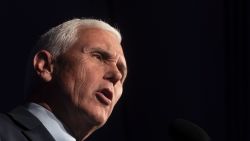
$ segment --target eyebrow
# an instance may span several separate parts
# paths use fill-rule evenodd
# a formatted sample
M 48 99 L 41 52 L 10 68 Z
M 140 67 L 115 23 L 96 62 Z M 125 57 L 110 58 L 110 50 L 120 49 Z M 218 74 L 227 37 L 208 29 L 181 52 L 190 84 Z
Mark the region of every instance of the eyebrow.
M 100 53 L 102 53 L 102 55 L 105 55 L 103 56 L 109 59 L 115 58 L 111 55 L 113 54 L 111 54 L 105 50 L 101 48 L 97 47 L 94 47 L 87 49 L 92 52 L 95 51 L 96 53 L 96 51 Z
M 114 58 L 112 54 L 111 54 L 105 50 L 99 47 L 92 47 L 87 50 L 92 51 L 97 51 L 103 54 L 104 56 L 105 57 L 109 59 L 110 59 Z M 127 74 L 127 68 L 125 64 L 123 63 L 118 63 L 117 66 L 118 64 L 119 70 L 121 70 L 124 76 L 128 75 Z

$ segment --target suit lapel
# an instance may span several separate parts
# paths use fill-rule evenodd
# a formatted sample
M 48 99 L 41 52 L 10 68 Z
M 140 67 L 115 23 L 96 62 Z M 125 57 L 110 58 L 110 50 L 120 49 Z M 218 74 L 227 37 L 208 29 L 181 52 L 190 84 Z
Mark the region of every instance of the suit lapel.
M 9 113 L 8 113 L 14 121 L 16 121 L 22 131 L 22 132 L 29 140 L 34 141 L 55 141 L 51 135 L 38 119 L 25 109 L 25 108 L 21 106 L 19 107 L 18 107 Z
M 38 126 L 34 128 L 34 129 L 26 131 L 23 131 L 23 134 L 28 138 L 30 139 L 28 140 L 35 141 L 55 141 L 53 138 L 48 132 L 45 127 L 41 126 Z

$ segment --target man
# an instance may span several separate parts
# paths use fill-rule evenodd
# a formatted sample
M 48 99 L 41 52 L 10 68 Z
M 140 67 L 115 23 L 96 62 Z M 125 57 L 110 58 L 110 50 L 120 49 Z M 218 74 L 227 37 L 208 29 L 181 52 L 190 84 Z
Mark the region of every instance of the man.
M 30 140 L 41 141 L 75 141 L 73 140 L 81 141 L 85 140 L 90 134 L 105 124 L 111 113 L 115 105 L 121 96 L 123 89 L 123 84 L 127 74 L 126 62 L 121 45 L 121 35 L 116 29 L 105 22 L 93 19 L 73 19 L 51 29 L 41 37 L 36 46 L 32 60 L 32 72 L 30 76 L 30 83 L 29 91 L 30 95 L 27 104 L 17 108 L 7 114 L 0 115 L 0 141 L 26 141 Z

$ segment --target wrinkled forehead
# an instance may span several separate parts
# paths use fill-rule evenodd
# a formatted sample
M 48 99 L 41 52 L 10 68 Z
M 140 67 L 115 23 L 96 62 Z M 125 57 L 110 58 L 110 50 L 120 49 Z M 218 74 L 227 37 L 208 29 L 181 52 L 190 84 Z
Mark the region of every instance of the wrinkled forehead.
M 115 38 L 116 41 L 120 43 L 118 44 L 121 44 L 121 36 L 118 35 L 118 32 L 116 33 L 107 29 L 106 29 L 99 27 L 79 27 L 78 32 L 77 31 L 78 36 L 87 36 L 85 35 L 92 36 L 96 36 L 94 35 L 103 36 L 103 35 L 106 36 L 113 36 L 111 37 Z M 109 35 L 104 35 L 106 34 L 110 34 Z
M 86 28 L 88 29 L 83 29 L 79 30 L 78 37 L 78 43 L 82 45 L 85 48 L 100 48 L 106 51 L 115 56 L 119 56 L 124 58 L 125 60 L 123 49 L 120 41 L 116 34 L 115 34 L 112 32 L 107 30 L 96 28 Z

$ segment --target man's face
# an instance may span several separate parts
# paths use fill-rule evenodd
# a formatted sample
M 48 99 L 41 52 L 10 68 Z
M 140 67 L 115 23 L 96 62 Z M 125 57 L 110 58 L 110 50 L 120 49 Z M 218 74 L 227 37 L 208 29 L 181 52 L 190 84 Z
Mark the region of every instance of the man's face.
M 72 114 L 65 116 L 69 116 L 75 120 L 83 120 L 88 123 L 100 126 L 106 122 L 119 98 L 121 97 L 123 89 L 123 85 L 127 72 L 125 59 L 122 48 L 116 36 L 112 33 L 108 31 L 94 28 L 89 29 L 85 29 L 79 32 L 79 38 L 77 42 L 62 55 L 58 58 L 55 70 L 56 76 L 56 80 L 59 84 L 60 93 L 65 109 L 65 114 Z

